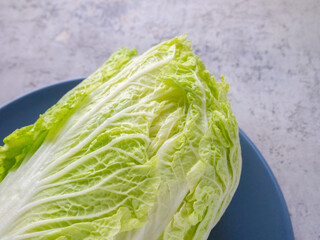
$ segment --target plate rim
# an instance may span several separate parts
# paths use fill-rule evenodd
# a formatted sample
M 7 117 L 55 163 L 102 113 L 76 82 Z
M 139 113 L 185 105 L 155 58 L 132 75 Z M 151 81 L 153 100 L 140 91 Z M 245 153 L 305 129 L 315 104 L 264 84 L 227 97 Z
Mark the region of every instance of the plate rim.
M 286 236 L 290 239 L 294 239 L 294 233 L 292 223 L 290 216 L 289 210 L 283 194 L 279 184 L 269 165 L 259 150 L 255 145 L 251 139 L 245 134 L 243 130 L 239 127 L 239 136 L 241 135 L 246 142 L 247 142 L 259 159 L 264 167 L 272 183 L 279 198 L 281 206 L 283 210 L 284 224 L 286 226 L 286 230 L 288 231 L 289 236 Z
M 20 95 L 21 96 L 16 97 L 11 100 L 8 101 L 1 105 L 0 106 L 0 112 L 11 105 L 15 104 L 17 102 L 21 101 L 25 98 L 29 96 L 42 91 L 56 86 L 61 85 L 68 83 L 75 82 L 79 81 L 79 83 L 85 79 L 87 78 L 85 77 L 80 77 L 78 78 L 71 79 L 67 80 L 64 80 L 59 82 L 46 85 L 35 89 Z

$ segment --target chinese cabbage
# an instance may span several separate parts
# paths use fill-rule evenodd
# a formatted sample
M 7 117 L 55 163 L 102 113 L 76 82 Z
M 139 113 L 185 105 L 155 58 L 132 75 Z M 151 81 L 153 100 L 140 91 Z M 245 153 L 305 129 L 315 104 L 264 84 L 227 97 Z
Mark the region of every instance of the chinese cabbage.
M 142 55 L 136 56 L 136 50 L 121 48 L 97 71 L 69 92 L 56 104 L 39 117 L 35 124 L 17 130 L 4 139 L 4 146 L 0 147 L 0 239 L 113 239 L 117 240 L 186 239 L 207 239 L 210 232 L 225 211 L 238 185 L 241 169 L 241 157 L 237 123 L 226 96 L 229 87 L 223 78 L 217 83 L 197 56 L 192 53 L 192 46 L 184 35 L 155 46 Z

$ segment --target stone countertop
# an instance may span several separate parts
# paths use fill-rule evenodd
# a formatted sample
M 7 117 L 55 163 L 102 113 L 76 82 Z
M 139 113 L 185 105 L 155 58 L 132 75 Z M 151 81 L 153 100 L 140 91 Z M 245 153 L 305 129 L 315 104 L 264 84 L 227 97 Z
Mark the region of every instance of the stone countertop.
M 277 0 L 265 1 L 259 0 L 237 1 L 227 0 L 209 1 L 141 1 L 119 0 L 110 1 L 94 0 L 89 4 L 79 0 L 67 1 L 36 1 L 1 0 L 0 8 L 0 106 L 26 93 L 49 84 L 80 77 L 87 76 L 95 70 L 120 46 L 136 47 L 140 53 L 163 40 L 188 32 L 195 51 L 214 75 L 224 75 L 231 86 L 229 97 L 239 124 L 260 150 L 276 176 L 287 202 L 292 221 L 296 239 L 320 239 L 320 119 L 320 5 L 318 0 Z

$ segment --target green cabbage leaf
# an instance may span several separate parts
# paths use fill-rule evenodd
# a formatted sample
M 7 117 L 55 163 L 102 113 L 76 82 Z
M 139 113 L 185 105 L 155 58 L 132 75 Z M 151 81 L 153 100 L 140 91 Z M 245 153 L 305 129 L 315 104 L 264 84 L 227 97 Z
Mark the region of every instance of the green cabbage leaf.
M 211 230 L 219 220 L 230 202 L 238 185 L 241 171 L 241 153 L 237 124 L 226 95 L 229 88 L 223 77 L 217 82 L 206 69 L 199 57 L 192 53 L 192 45 L 184 35 L 155 46 L 138 57 L 136 49 L 120 48 L 94 73 L 70 91 L 40 117 L 34 124 L 17 130 L 3 140 L 4 144 L 0 149 L 0 240 L 29 239 L 112 239 L 116 240 L 207 239 Z

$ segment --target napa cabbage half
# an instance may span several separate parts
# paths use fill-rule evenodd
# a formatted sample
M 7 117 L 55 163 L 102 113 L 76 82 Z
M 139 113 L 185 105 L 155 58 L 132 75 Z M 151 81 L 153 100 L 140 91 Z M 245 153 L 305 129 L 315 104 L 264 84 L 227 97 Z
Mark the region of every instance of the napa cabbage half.
M 69 92 L 56 104 L 44 113 L 34 124 L 17 130 L 4 139 L 4 145 L 0 149 L 0 240 L 28 239 L 113 239 L 117 240 L 188 239 L 207 239 L 210 232 L 225 211 L 238 185 L 241 169 L 241 158 L 237 123 L 227 99 L 228 85 L 223 78 L 218 82 L 211 76 L 197 55 L 192 53 L 192 44 L 183 36 L 158 44 L 142 55 L 136 57 L 136 49 L 121 48 L 111 56 L 109 60 L 94 73 Z

